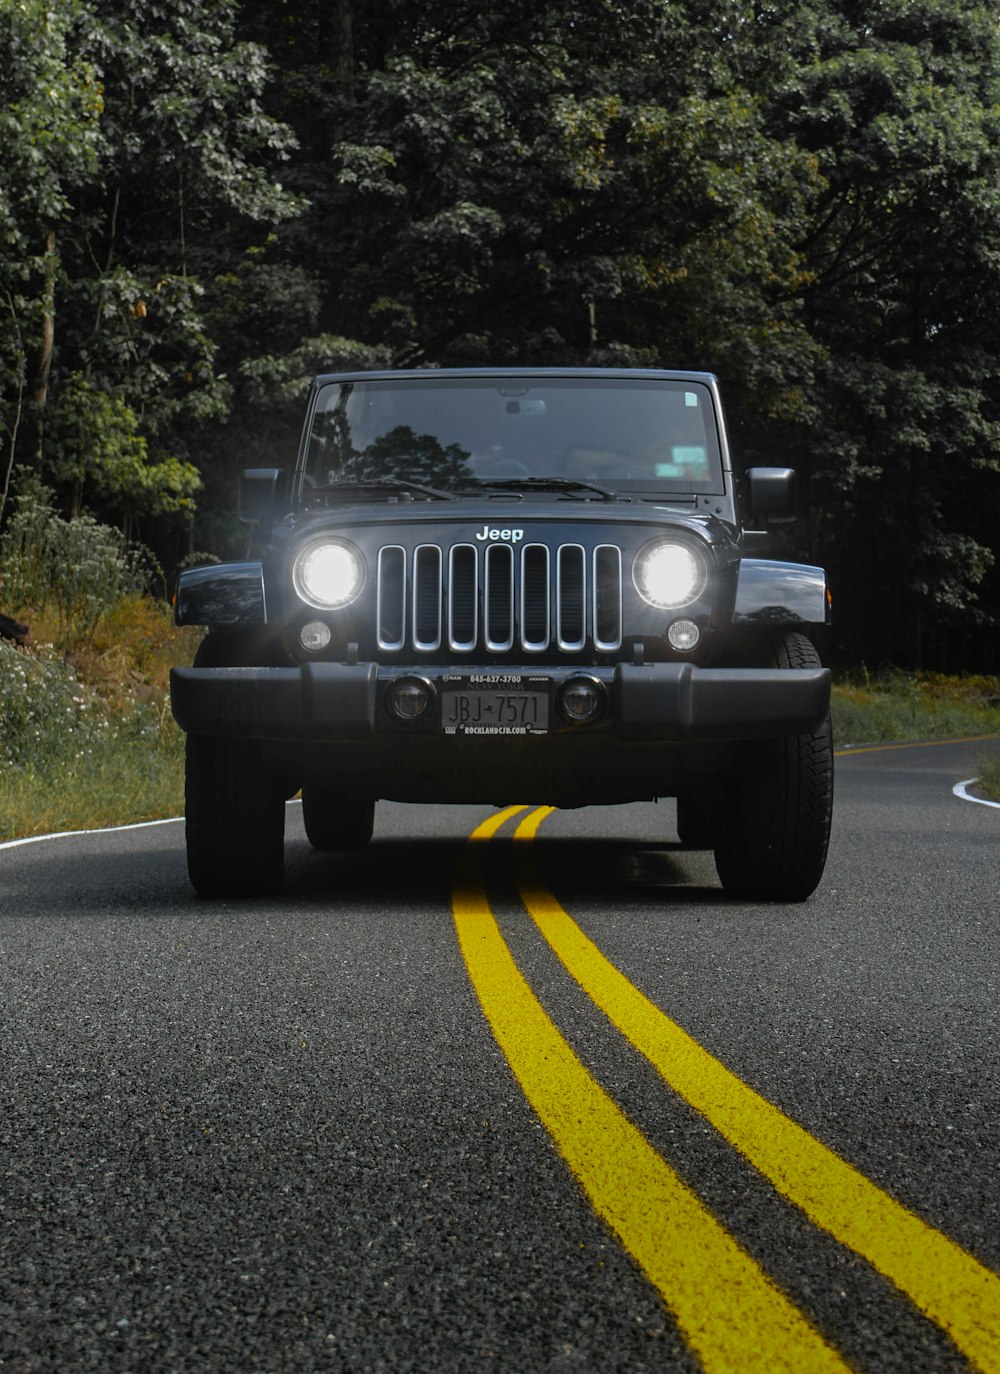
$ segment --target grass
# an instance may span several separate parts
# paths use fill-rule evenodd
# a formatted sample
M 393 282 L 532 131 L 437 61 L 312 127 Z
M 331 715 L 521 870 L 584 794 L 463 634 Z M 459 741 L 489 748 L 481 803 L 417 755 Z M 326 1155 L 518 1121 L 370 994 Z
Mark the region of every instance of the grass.
M 950 676 L 926 673 L 905 674 L 893 669 L 874 675 L 859 669 L 834 684 L 832 707 L 835 739 L 838 747 L 883 742 L 1000 736 L 1000 677 L 978 676 Z M 980 788 L 989 799 L 1000 800 L 1000 760 L 985 749 L 977 772 Z
M 978 780 L 979 788 L 987 799 L 1000 802 L 1000 758 L 995 756 L 984 761 L 978 772 Z
M 134 719 L 99 751 L 82 753 L 67 766 L 62 762 L 7 771 L 0 781 L 0 840 L 60 831 L 96 828 L 183 814 L 183 740 L 171 720 L 161 732 L 154 721 L 141 724 Z
M 911 740 L 953 738 L 1000 733 L 1000 678 L 979 676 L 959 677 L 925 673 L 905 674 L 892 669 L 874 676 L 864 671 L 854 672 L 834 684 L 832 712 L 837 746 Z
M 169 667 L 191 661 L 200 633 L 174 628 L 170 607 L 149 597 L 137 595 L 122 598 L 83 641 L 58 645 L 58 623 L 44 608 L 21 610 L 20 618 L 31 625 L 31 645 L 23 651 L 0 641 L 0 840 L 160 818 L 183 814 L 183 738 L 170 713 L 168 695 Z
M 0 840 L 162 818 L 183 813 L 183 736 L 171 718 L 168 696 L 169 667 L 191 661 L 202 632 L 174 627 L 170 607 L 147 596 L 121 597 L 84 639 L 59 643 L 59 618 L 43 608 L 17 608 L 20 617 L 33 627 L 30 647 L 22 651 L 0 640 Z M 861 670 L 837 681 L 833 694 L 834 733 L 838 747 L 884 742 L 1000 735 L 1000 678 L 907 674 L 891 671 L 873 675 Z M 978 780 L 985 794 L 1000 801 L 1000 758 L 985 749 Z

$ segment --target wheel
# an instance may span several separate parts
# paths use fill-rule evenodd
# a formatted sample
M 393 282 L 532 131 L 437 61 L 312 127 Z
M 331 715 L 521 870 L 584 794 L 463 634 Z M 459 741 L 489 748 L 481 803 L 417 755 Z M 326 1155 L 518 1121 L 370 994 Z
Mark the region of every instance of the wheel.
M 307 784 L 302 787 L 303 820 L 308 839 L 313 847 L 322 851 L 355 850 L 364 848 L 372 838 L 374 819 L 374 802 L 345 799 L 342 794 L 317 784 Z
M 734 897 L 770 901 L 803 901 L 816 889 L 825 867 L 831 825 L 833 790 L 833 755 L 829 715 L 814 732 L 741 744 L 732 784 L 715 814 L 715 864 L 724 890 Z M 802 634 L 775 634 L 760 646 L 763 666 L 798 668 L 819 666 L 819 658 L 812 644 Z
M 679 841 L 685 848 L 706 850 L 714 848 L 714 836 L 712 799 L 709 793 L 691 790 L 678 794 L 676 800 L 677 830 Z
M 248 629 L 223 628 L 214 630 L 207 634 L 199 645 L 194 658 L 194 667 L 229 667 L 280 666 L 283 659 L 273 640 L 271 627 L 261 626 Z
M 280 888 L 283 878 L 284 796 L 282 788 L 263 765 L 257 742 L 216 736 L 188 735 L 186 743 L 186 836 L 188 871 L 193 886 L 202 897 L 255 897 L 273 894 Z

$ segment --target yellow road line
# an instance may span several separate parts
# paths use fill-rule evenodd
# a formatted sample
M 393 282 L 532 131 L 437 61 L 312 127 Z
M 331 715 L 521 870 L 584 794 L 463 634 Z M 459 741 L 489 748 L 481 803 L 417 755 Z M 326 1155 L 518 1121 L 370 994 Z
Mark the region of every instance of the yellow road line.
M 836 757 L 848 757 L 858 754 L 865 754 L 875 752 L 885 752 L 909 749 L 918 749 L 996 740 L 1000 737 L 996 732 L 989 734 L 927 741 L 895 742 L 858 746 L 846 746 L 834 751 Z
M 759 1171 L 816 1224 L 863 1257 L 908 1296 L 923 1313 L 947 1331 L 954 1343 L 985 1374 L 1000 1374 L 1000 1278 L 940 1232 L 926 1224 L 739 1079 L 642 994 L 590 941 L 547 889 L 537 869 L 531 844 L 517 846 L 517 878 L 522 900 L 546 940 L 571 975 L 629 1041 L 657 1069 L 666 1082 L 709 1121 Z M 531 841 L 552 807 L 534 810 L 517 828 L 514 840 Z
M 453 889 L 454 920 L 466 966 L 486 1018 L 523 1091 L 594 1207 L 636 1260 L 674 1314 L 682 1334 L 710 1374 L 845 1374 L 849 1368 L 784 1294 L 725 1230 L 594 1080 L 547 1015 L 518 968 L 502 936 L 483 890 L 482 850 L 471 842 L 488 840 L 510 816 L 525 808 L 511 808 L 477 828 L 463 854 Z

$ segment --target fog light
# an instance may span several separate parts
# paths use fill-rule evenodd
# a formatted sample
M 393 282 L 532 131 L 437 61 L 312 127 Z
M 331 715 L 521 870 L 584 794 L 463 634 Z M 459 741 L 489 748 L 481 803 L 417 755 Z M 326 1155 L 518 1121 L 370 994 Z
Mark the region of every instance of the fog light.
M 606 690 L 600 680 L 580 677 L 572 679 L 563 686 L 561 697 L 562 713 L 567 720 L 575 724 L 586 723 L 597 719 L 604 711 L 607 700 Z
M 329 644 L 331 639 L 331 629 L 322 621 L 316 620 L 306 623 L 300 630 L 300 643 L 307 652 L 316 653 L 323 651 Z
M 667 632 L 668 641 L 675 651 L 685 653 L 689 652 L 696 647 L 700 639 L 700 630 L 694 621 L 687 619 L 681 619 L 672 623 Z
M 426 716 L 432 708 L 435 695 L 433 685 L 425 679 L 407 678 L 399 681 L 390 689 L 389 702 L 392 711 L 399 720 L 410 722 L 418 720 Z

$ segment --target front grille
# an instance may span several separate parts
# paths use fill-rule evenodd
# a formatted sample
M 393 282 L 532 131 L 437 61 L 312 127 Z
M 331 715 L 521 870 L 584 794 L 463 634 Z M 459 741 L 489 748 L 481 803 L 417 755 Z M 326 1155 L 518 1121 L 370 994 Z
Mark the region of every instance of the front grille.
M 590 551 L 575 543 L 552 548 L 536 542 L 517 549 L 504 542 L 481 547 L 459 543 L 446 550 L 426 543 L 409 552 L 399 545 L 382 547 L 377 560 L 378 645 L 381 650 L 428 653 L 444 649 L 457 654 L 522 652 L 536 655 L 554 648 L 562 652 L 616 651 L 622 643 L 622 554 L 616 545 L 600 545 Z

